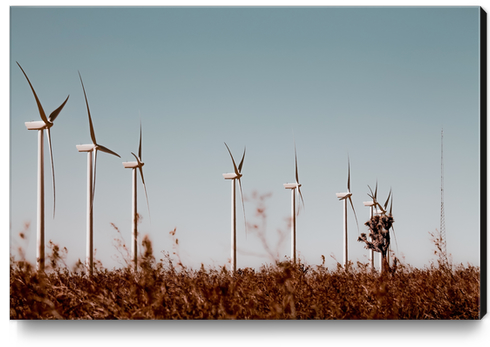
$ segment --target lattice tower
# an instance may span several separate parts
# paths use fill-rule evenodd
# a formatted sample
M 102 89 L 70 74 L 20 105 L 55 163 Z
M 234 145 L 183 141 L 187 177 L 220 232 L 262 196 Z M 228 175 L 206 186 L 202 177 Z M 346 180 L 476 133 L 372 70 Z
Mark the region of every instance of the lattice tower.
M 445 223 L 444 200 L 444 172 L 443 149 L 443 128 L 441 131 L 441 209 L 440 226 L 441 244 L 442 256 L 445 263 L 447 266 L 447 255 L 446 232 Z

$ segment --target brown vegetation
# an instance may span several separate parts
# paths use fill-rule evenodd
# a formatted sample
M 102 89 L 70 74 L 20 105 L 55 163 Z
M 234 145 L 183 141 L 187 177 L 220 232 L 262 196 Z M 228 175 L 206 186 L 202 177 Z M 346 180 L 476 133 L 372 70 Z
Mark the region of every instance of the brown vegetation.
M 239 269 L 234 275 L 224 268 L 191 270 L 181 265 L 176 270 L 168 254 L 157 262 L 154 256 L 150 240 L 145 238 L 140 263 L 141 267 L 136 273 L 130 266 L 120 269 L 108 270 L 98 266 L 90 278 L 80 263 L 72 271 L 63 265 L 62 252 L 53 244 L 47 272 L 38 273 L 28 262 L 11 259 L 10 268 L 10 319 L 17 319 L 479 319 L 479 309 L 480 269 L 473 266 L 450 268 L 432 265 L 425 269 L 418 269 L 400 264 L 395 274 L 380 274 L 370 271 L 367 264 L 350 265 L 347 273 L 339 264 L 334 271 L 322 266 L 308 266 L 302 263 L 295 265 L 288 261 L 263 266 L 258 272 L 251 268 Z

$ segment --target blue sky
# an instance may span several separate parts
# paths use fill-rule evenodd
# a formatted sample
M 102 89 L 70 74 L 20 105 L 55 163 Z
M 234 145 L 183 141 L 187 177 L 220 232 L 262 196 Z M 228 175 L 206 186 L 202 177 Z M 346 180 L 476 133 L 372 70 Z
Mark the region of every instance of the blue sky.
M 230 258 L 230 185 L 221 175 L 234 169 L 223 141 L 228 144 L 237 161 L 247 147 L 242 179 L 247 222 L 257 223 L 253 193 L 272 194 L 265 201 L 267 220 L 265 233 L 268 246 L 277 251 L 280 259 L 290 255 L 290 239 L 287 221 L 290 211 L 290 193 L 282 184 L 294 181 L 294 134 L 305 206 L 297 220 L 297 248 L 301 259 L 311 265 L 321 264 L 323 254 L 329 267 L 342 260 L 342 205 L 334 194 L 346 190 L 348 155 L 351 162 L 351 190 L 361 232 L 366 232 L 368 190 L 378 179 L 382 200 L 393 188 L 397 256 L 404 262 L 421 268 L 435 259 L 429 233 L 440 227 L 440 132 L 444 126 L 446 243 L 455 263 L 479 265 L 480 226 L 479 7 L 415 8 L 10 8 L 10 242 L 12 255 L 21 245 L 30 261 L 35 261 L 37 133 L 26 130 L 24 122 L 39 119 L 35 101 L 23 74 L 14 62 L 18 61 L 27 73 L 47 113 L 57 108 L 69 93 L 71 97 L 52 128 L 57 194 L 56 219 L 52 219 L 52 194 L 49 160 L 46 164 L 46 239 L 68 248 L 68 265 L 85 258 L 86 154 L 78 153 L 75 146 L 91 142 L 87 115 L 77 70 L 82 74 L 98 141 L 121 155 L 121 159 L 99 152 L 94 213 L 94 241 L 97 256 L 108 269 L 118 265 L 113 240 L 118 235 L 110 223 L 117 225 L 129 247 L 131 219 L 131 173 L 120 162 L 133 160 L 131 153 L 137 151 L 140 114 L 143 125 L 143 161 L 152 217 L 150 223 L 141 184 L 139 190 L 140 233 L 150 235 L 157 258 L 163 257 L 162 251 L 173 252 L 170 231 L 177 227 L 180 257 L 185 266 L 223 266 Z M 240 204 L 238 208 L 238 267 L 256 267 L 272 261 L 258 237 L 250 232 L 246 237 Z M 358 232 L 353 215 L 349 209 L 350 259 L 365 262 L 368 253 L 357 240 Z M 30 221 L 26 242 L 17 236 Z

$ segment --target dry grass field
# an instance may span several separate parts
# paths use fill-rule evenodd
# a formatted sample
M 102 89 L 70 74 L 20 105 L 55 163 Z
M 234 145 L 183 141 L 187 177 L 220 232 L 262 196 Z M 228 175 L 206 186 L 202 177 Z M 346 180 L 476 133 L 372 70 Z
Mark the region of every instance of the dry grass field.
M 169 254 L 161 259 L 155 259 L 150 240 L 145 237 L 139 270 L 135 273 L 130 266 L 121 269 L 107 270 L 99 262 L 92 278 L 88 276 L 81 264 L 70 270 L 63 262 L 63 250 L 52 244 L 45 273 L 37 273 L 31 263 L 10 259 L 10 319 L 18 320 L 45 319 L 111 319 L 334 319 L 338 320 L 391 319 L 479 319 L 480 268 L 471 266 L 447 267 L 440 264 L 421 269 L 399 264 L 394 272 L 382 274 L 369 271 L 367 264 L 352 264 L 347 272 L 340 264 L 335 269 L 285 261 L 263 266 L 260 270 L 245 268 L 231 274 L 226 268 L 193 270 L 172 262 Z

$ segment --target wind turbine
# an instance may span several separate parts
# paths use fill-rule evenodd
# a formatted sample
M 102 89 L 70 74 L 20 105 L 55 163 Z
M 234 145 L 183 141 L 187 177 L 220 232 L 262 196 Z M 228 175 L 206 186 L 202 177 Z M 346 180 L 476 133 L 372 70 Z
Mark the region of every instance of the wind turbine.
M 344 266 L 347 267 L 348 261 L 348 239 L 347 218 L 347 200 L 349 200 L 356 219 L 357 227 L 358 223 L 357 218 L 353 204 L 351 198 L 352 194 L 350 191 L 350 161 L 348 158 L 348 173 L 347 188 L 347 192 L 341 193 L 336 193 L 337 198 L 344 201 L 343 211 L 344 231 Z
M 148 208 L 148 212 L 150 212 L 149 209 L 148 197 L 142 169 L 144 165 L 142 161 L 142 133 L 141 122 L 140 125 L 140 133 L 139 144 L 138 157 L 132 151 L 131 153 L 136 159 L 136 161 L 130 162 L 123 162 L 123 167 L 133 169 L 132 176 L 132 188 L 133 186 L 132 202 L 132 260 L 134 264 L 134 269 L 137 270 L 137 247 L 138 233 L 137 226 L 138 222 L 137 203 L 137 168 L 140 172 L 141 178 L 145 191 L 146 199 Z
M 38 130 L 38 166 L 37 181 L 38 185 L 37 192 L 37 237 L 36 266 L 38 271 L 43 271 L 45 263 L 45 245 L 44 194 L 44 130 L 46 130 L 48 140 L 51 163 L 51 167 L 53 183 L 53 219 L 55 215 L 55 181 L 54 166 L 50 132 L 50 128 L 54 125 L 54 121 L 57 117 L 65 105 L 69 97 L 69 95 L 61 105 L 50 114 L 49 118 L 47 118 L 43 108 L 35 91 L 27 75 L 18 62 L 16 62 L 26 78 L 32 91 L 37 104 L 40 116 L 42 120 L 38 121 L 24 122 L 28 130 Z
M 242 174 L 241 173 L 242 168 L 245 155 L 246 147 L 244 150 L 242 158 L 238 168 L 237 167 L 231 152 L 229 148 L 225 142 L 225 145 L 229 153 L 233 163 L 234 169 L 234 173 L 223 173 L 223 178 L 231 180 L 232 185 L 231 204 L 231 235 L 232 233 L 231 242 L 231 270 L 236 273 L 236 200 L 235 196 L 236 186 L 235 181 L 238 180 L 242 202 L 243 211 L 245 220 L 245 213 L 242 190 L 241 181 Z M 246 227 L 246 221 L 245 223 L 245 229 Z
M 296 202 L 295 204 L 296 196 L 296 188 L 298 191 L 304 207 L 304 200 L 300 189 L 301 185 L 299 182 L 297 159 L 296 146 L 295 147 L 295 175 L 296 183 L 285 183 L 284 185 L 285 189 L 291 189 L 291 258 L 293 261 L 293 263 L 296 263 L 296 214 L 297 216 L 296 209 Z M 299 215 L 299 208 L 298 213 Z
M 85 99 L 88 114 L 90 133 L 93 144 L 76 145 L 79 152 L 87 152 L 87 233 L 86 256 L 86 265 L 89 271 L 90 275 L 93 275 L 93 201 L 95 193 L 96 170 L 97 154 L 98 150 L 120 157 L 118 154 L 107 148 L 97 143 L 86 94 L 80 72 L 79 75 Z M 92 154 L 95 150 L 95 157 L 92 161 Z M 91 169 L 93 164 L 93 170 Z

